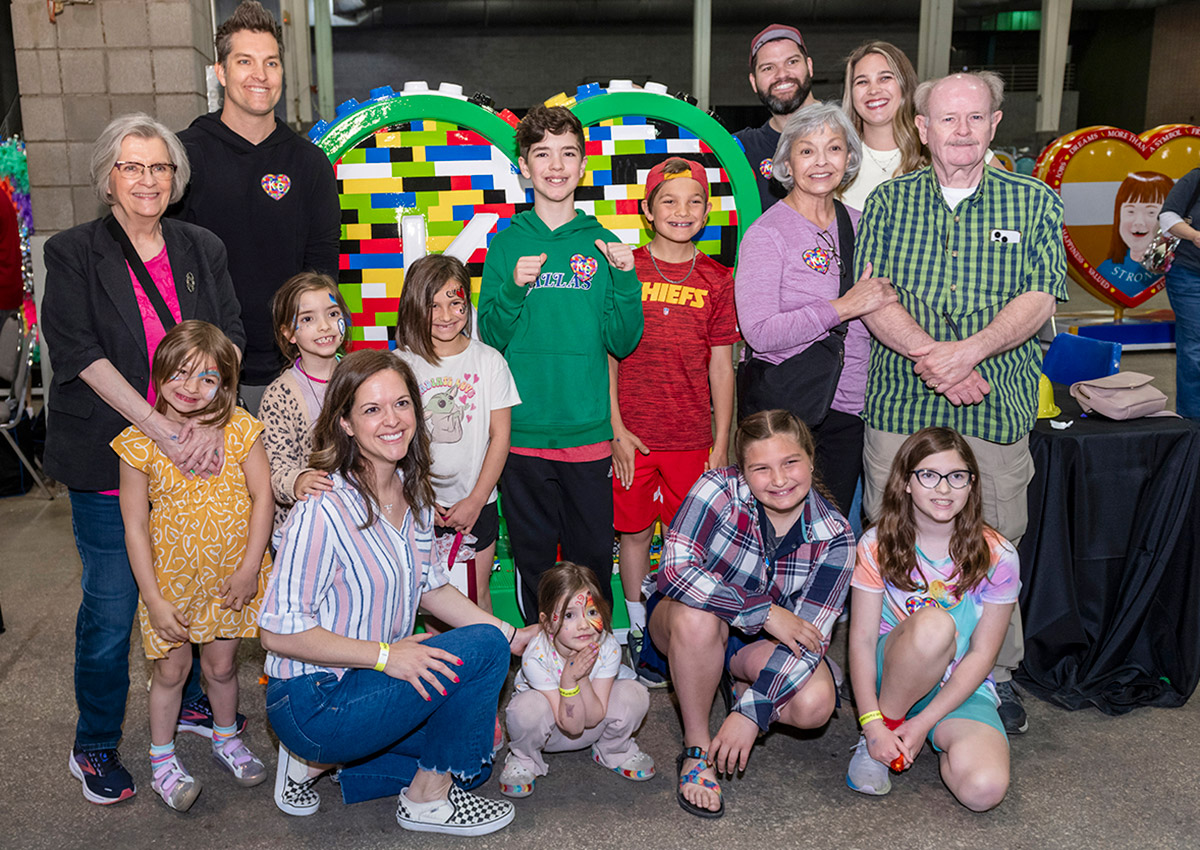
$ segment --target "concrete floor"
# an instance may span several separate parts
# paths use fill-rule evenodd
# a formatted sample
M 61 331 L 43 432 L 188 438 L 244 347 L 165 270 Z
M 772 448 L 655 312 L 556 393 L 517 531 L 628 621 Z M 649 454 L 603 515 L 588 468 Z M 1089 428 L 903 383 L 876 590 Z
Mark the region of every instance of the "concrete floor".
M 1200 700 L 1174 710 L 1142 709 L 1114 719 L 1092 710 L 1070 713 L 1027 696 L 1030 732 L 1012 739 L 1012 783 L 1007 799 L 993 813 L 973 814 L 956 803 L 939 781 L 936 759 L 927 747 L 884 799 L 853 794 L 844 784 L 844 770 L 857 735 L 852 709 L 844 706 L 822 733 L 802 736 L 774 732 L 758 743 L 744 777 L 724 782 L 727 815 L 720 821 L 703 821 L 683 813 L 674 800 L 673 766 L 681 735 L 671 695 L 656 690 L 639 742 L 657 761 L 661 775 L 646 783 L 633 784 L 596 767 L 585 752 L 550 756 L 551 771 L 531 798 L 518 802 L 515 823 L 496 835 L 472 840 L 472 847 L 489 848 L 690 848 L 699 843 L 736 850 L 771 846 L 944 848 L 1007 847 L 1183 848 L 1200 846 L 1196 762 L 1191 725 L 1200 726 Z M 184 815 L 167 810 L 149 788 L 146 664 L 136 643 L 131 654 L 132 679 L 122 750 L 142 790 L 134 800 L 104 809 L 86 802 L 66 766 L 76 717 L 72 687 L 73 623 L 79 600 L 80 564 L 73 544 L 68 500 L 26 496 L 0 500 L 0 527 L 5 530 L 5 553 L 0 565 L 0 599 L 7 629 L 0 639 L 0 848 L 10 848 L 157 847 L 221 848 L 442 847 L 469 842 L 400 831 L 394 820 L 394 800 L 344 806 L 330 781 L 321 780 L 322 809 L 311 818 L 290 818 L 273 807 L 271 783 L 250 790 L 237 787 L 209 760 L 203 739 L 181 735 L 180 753 L 206 787 L 192 811 Z M 274 768 L 273 738 L 266 722 L 261 685 L 262 649 L 248 640 L 242 649 L 242 709 L 249 717 L 248 743 Z M 1122 367 L 1156 374 L 1160 387 L 1173 397 L 1173 354 L 1130 353 Z M 838 625 L 831 656 L 844 663 L 846 628 Z M 493 778 L 484 792 L 499 793 Z

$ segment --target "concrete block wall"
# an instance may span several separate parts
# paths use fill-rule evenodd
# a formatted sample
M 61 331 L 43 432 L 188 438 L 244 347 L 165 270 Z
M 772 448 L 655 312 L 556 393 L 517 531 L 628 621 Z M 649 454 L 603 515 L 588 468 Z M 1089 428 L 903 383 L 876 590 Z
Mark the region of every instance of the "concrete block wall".
M 1200 123 L 1200 61 L 1197 57 L 1197 46 L 1200 42 L 1200 2 L 1192 1 L 1162 7 L 1156 10 L 1150 57 L 1149 81 L 1146 100 L 1145 129 L 1166 123 Z
M 50 24 L 45 0 L 11 0 L 13 30 L 21 104 L 27 147 L 35 227 L 41 236 L 48 235 L 92 219 L 105 211 L 90 186 L 89 169 L 92 144 L 105 125 L 115 116 L 136 111 L 148 112 L 174 130 L 182 129 L 205 110 L 205 66 L 213 61 L 211 13 L 208 0 L 104 0 L 93 5 L 70 5 Z

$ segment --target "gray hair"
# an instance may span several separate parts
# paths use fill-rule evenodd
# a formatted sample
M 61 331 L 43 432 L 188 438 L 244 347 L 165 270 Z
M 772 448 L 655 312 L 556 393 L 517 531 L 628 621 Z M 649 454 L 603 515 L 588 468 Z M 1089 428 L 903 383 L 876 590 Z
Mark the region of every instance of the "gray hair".
M 990 101 L 990 111 L 994 113 L 1000 109 L 1004 96 L 1004 81 L 1000 75 L 991 71 L 982 70 L 978 71 L 963 72 L 925 81 L 919 84 L 914 93 L 914 105 L 917 114 L 929 118 L 929 103 L 933 89 L 942 82 L 954 78 L 968 80 L 972 80 L 986 87 L 989 93 Z
M 790 192 L 795 184 L 789 163 L 792 146 L 798 138 L 807 137 L 824 129 L 844 137 L 847 144 L 847 160 L 844 174 L 839 187 L 845 186 L 853 180 L 860 167 L 862 152 L 861 142 L 854 126 L 838 104 L 833 102 L 818 102 L 801 108 L 789 118 L 781 134 L 772 163 L 772 176 Z
M 109 186 L 113 166 L 119 160 L 121 145 L 125 138 L 131 136 L 143 139 L 161 139 L 166 146 L 170 161 L 177 167 L 173 176 L 169 201 L 173 204 L 182 197 L 190 179 L 190 166 L 186 150 L 176 135 L 164 125 L 144 113 L 131 113 L 113 119 L 103 130 L 93 146 L 90 169 L 91 184 L 97 196 L 105 205 L 112 206 L 115 202 Z

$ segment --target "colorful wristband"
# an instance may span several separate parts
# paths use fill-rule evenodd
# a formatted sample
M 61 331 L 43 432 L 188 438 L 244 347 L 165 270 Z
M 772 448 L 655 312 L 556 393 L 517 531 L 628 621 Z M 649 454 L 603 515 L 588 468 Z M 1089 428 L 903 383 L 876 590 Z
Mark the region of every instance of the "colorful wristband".
M 881 711 L 875 710 L 864 714 L 859 717 L 858 720 L 860 727 L 864 727 L 870 722 L 877 720 L 883 721 L 884 717 Z
M 380 672 L 384 671 L 390 654 L 390 644 L 383 642 L 379 642 L 379 653 L 373 669 Z
M 559 690 L 560 696 L 567 698 L 575 696 L 580 693 L 580 688 L 578 684 L 570 690 L 564 689 L 560 685 Z

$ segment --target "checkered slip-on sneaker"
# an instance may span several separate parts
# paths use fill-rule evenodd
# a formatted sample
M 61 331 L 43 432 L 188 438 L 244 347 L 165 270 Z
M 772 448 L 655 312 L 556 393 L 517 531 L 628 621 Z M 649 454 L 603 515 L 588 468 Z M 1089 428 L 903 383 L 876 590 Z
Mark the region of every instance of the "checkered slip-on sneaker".
M 400 793 L 396 816 L 398 824 L 405 830 L 467 836 L 486 835 L 507 826 L 513 819 L 516 810 L 511 802 L 487 799 L 470 793 L 452 784 L 447 799 L 428 803 L 415 803 L 409 800 L 405 789 Z
M 320 795 L 313 787 L 319 779 L 320 775 L 298 780 L 291 778 L 288 768 L 293 761 L 292 754 L 280 743 L 274 791 L 274 800 L 277 807 L 286 814 L 297 816 L 308 816 L 316 813 L 320 805 Z

